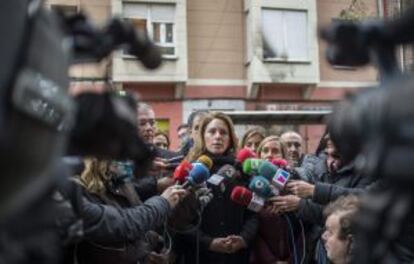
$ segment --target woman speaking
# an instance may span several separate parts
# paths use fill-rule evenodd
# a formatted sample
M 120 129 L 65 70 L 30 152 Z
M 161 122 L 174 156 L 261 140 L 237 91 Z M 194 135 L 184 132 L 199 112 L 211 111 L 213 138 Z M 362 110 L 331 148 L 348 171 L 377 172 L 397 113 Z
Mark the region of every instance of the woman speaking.
M 245 208 L 231 201 L 230 196 L 232 190 L 232 186 L 239 185 L 247 185 L 246 179 L 242 175 L 239 171 L 226 181 L 226 188 L 220 188 L 211 184 L 208 185 L 212 189 L 214 197 L 210 203 L 204 208 L 200 225 L 197 230 L 191 233 L 188 238 L 189 244 L 195 244 L 195 248 L 187 251 L 186 263 L 224 263 L 228 264 L 235 263 L 248 263 L 249 259 L 249 253 L 248 249 L 256 234 L 257 228 L 257 221 L 256 216 Z M 205 116 L 201 122 L 199 131 L 195 139 L 195 144 L 189 153 L 187 159 L 192 162 L 202 155 L 207 155 L 212 159 L 213 163 L 211 170 L 211 174 L 217 173 L 224 165 L 229 166 L 235 166 L 236 162 L 235 157 L 235 153 L 237 149 L 237 140 L 234 131 L 234 127 L 230 118 L 222 113 L 210 113 Z

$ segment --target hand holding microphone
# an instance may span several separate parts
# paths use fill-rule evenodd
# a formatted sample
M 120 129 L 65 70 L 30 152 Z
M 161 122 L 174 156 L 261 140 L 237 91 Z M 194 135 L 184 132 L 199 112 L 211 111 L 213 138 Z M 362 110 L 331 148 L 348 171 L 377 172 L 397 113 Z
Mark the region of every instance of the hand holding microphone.
M 177 205 L 184 197 L 187 193 L 187 190 L 184 189 L 179 186 L 171 186 L 167 188 L 161 195 L 163 197 L 169 202 L 171 208 L 175 208 Z
M 298 196 L 301 198 L 309 198 L 313 197 L 314 192 L 315 188 L 315 185 L 311 184 L 301 180 L 292 180 L 294 181 L 289 181 L 286 186 L 287 190 L 293 194 Z

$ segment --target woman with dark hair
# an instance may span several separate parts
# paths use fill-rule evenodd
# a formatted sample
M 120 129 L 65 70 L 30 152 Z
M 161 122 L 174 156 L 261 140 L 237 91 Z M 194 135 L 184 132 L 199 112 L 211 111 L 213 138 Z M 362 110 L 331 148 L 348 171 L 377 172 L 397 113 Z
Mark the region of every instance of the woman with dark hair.
M 157 147 L 166 150 L 168 150 L 170 146 L 170 140 L 168 136 L 165 132 L 159 130 L 155 132 L 154 137 L 153 144 Z
M 259 126 L 255 126 L 247 130 L 242 137 L 242 138 L 240 142 L 240 149 L 245 148 L 247 148 L 255 152 L 257 151 L 257 149 L 262 141 L 265 137 L 265 129 Z
M 200 226 L 187 237 L 188 244 L 195 245 L 197 248 L 187 249 L 188 255 L 186 259 L 186 263 L 196 263 L 196 257 L 202 263 L 236 264 L 248 263 L 249 257 L 248 247 L 256 235 L 257 227 L 257 220 L 255 215 L 242 206 L 236 204 L 230 200 L 230 195 L 233 187 L 229 182 L 224 191 L 212 185 L 211 186 L 214 197 L 206 207 L 202 213 Z M 187 158 L 191 163 L 202 155 L 208 155 L 213 161 L 213 166 L 211 170 L 211 174 L 216 173 L 223 165 L 235 165 L 235 153 L 237 149 L 237 140 L 231 119 L 226 115 L 222 113 L 209 113 L 203 119 L 200 124 L 199 133 L 196 134 L 195 143 Z M 235 177 L 232 182 L 236 185 L 247 185 L 242 177 Z

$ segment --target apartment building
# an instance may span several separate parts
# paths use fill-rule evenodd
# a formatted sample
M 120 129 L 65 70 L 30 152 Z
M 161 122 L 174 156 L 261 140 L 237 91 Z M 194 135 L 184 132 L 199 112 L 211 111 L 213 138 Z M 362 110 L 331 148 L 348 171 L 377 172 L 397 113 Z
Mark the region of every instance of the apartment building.
M 318 39 L 318 29 L 336 19 L 374 17 L 384 12 L 384 1 L 372 0 L 150 0 L 48 0 L 48 4 L 54 7 L 62 7 L 72 10 L 85 10 L 97 23 L 103 23 L 109 16 L 118 16 L 130 21 L 138 28 L 146 31 L 163 50 L 163 66 L 153 72 L 141 66 L 136 59 L 123 51 L 116 52 L 110 61 L 101 64 L 97 71 L 87 66 L 77 68 L 71 72 L 78 79 L 91 80 L 103 72 L 109 76 L 118 88 L 134 91 L 140 94 L 141 98 L 153 106 L 157 115 L 160 127 L 169 133 L 175 148 L 177 143 L 176 127 L 186 120 L 190 112 L 196 109 L 207 109 L 227 111 L 265 111 L 286 110 L 302 112 L 306 122 L 306 111 L 330 109 L 334 102 L 341 99 L 344 94 L 377 84 L 377 72 L 369 67 L 362 69 L 329 65 L 325 59 L 325 43 Z M 305 136 L 308 150 L 313 151 L 324 129 L 323 125 L 300 124 L 301 117 L 293 124 L 289 124 L 289 116 L 278 123 L 266 122 L 261 124 L 276 131 L 285 128 L 296 128 Z M 242 132 L 244 126 L 238 126 L 238 131 Z M 258 121 L 252 118 L 251 123 Z

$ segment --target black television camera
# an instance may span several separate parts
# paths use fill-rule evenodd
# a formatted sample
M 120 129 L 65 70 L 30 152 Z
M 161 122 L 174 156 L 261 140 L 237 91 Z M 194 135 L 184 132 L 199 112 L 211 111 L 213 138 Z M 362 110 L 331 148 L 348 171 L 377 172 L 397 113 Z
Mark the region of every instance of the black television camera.
M 414 42 L 414 10 L 412 9 L 404 16 L 394 21 L 360 22 L 343 22 L 335 23 L 322 32 L 322 36 L 328 43 L 327 57 L 330 62 L 337 65 L 360 66 L 373 62 L 379 70 L 382 82 L 378 88 L 372 88 L 350 97 L 337 105 L 328 123 L 330 135 L 346 161 L 355 159 L 356 166 L 364 176 L 382 180 L 384 188 L 369 195 L 363 200 L 360 214 L 356 222 L 357 232 L 355 242 L 353 263 L 391 263 L 412 262 L 414 258 L 414 213 L 413 208 L 414 172 L 414 106 L 412 102 L 414 98 L 414 79 L 410 76 L 403 76 L 397 65 L 396 46 Z
M 118 48 L 127 48 L 131 54 L 136 55 L 147 68 L 154 69 L 161 64 L 161 53 L 144 32 L 136 31 L 132 25 L 117 18 L 111 19 L 104 28 L 96 28 L 82 13 L 67 18 L 62 14 L 54 13 L 44 7 L 42 0 L 0 0 L 0 56 L 2 65 L 0 69 L 0 160 L 1 175 L 0 188 L 0 263 L 59 263 L 52 255 L 56 252 L 52 246 L 60 245 L 54 231 L 54 209 L 49 195 L 64 173 L 61 166 L 61 157 L 69 151 L 73 154 L 90 155 L 115 159 L 132 159 L 142 166 L 142 173 L 151 160 L 150 151 L 136 134 L 136 101 L 131 97 L 111 92 L 100 94 L 83 94 L 74 99 L 68 95 L 69 80 L 68 71 L 70 64 L 88 61 L 99 61 Z M 44 237 L 49 243 L 42 243 Z

